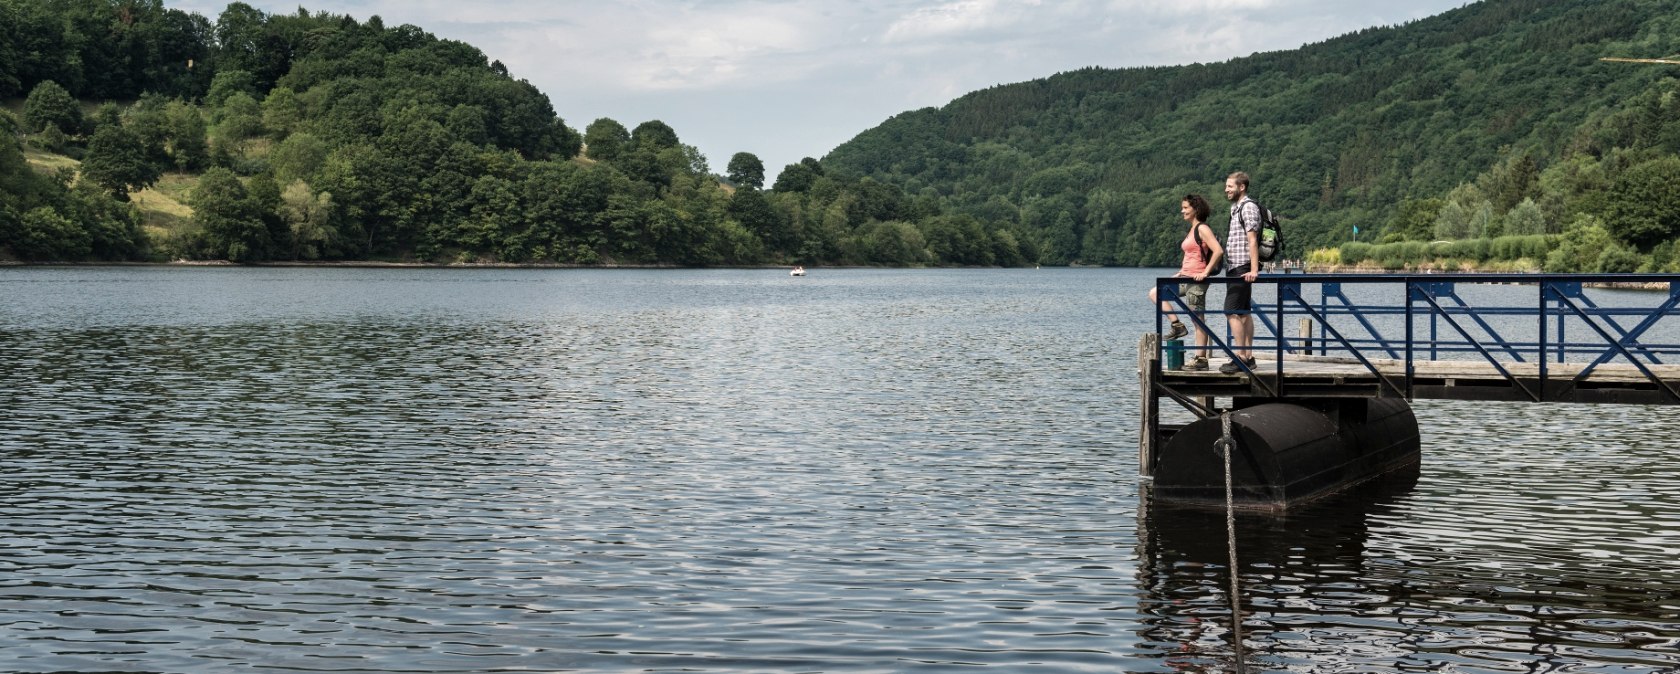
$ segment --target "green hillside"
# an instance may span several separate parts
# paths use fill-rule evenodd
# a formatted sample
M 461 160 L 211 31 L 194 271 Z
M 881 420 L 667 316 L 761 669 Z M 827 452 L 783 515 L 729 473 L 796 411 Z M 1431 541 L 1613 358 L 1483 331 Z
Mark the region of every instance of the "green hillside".
M 0 0 L 0 170 L 0 258 L 30 261 L 207 259 L 246 262 L 313 260 L 692 265 L 742 264 L 1019 265 L 1038 259 L 1035 241 L 872 180 L 829 175 L 816 159 L 793 164 L 767 189 L 763 163 L 749 152 L 732 155 L 722 176 L 665 122 L 647 119 L 631 127 L 604 117 L 577 130 L 558 117 L 548 96 L 469 44 L 435 37 L 416 25 L 386 26 L 381 18 L 316 13 L 267 14 L 244 3 L 231 3 L 214 19 L 165 7 L 156 0 Z
M 1645 256 L 1671 256 L 1680 218 L 1673 208 L 1628 206 L 1624 200 L 1676 201 L 1651 185 L 1675 169 L 1680 143 L 1680 66 L 1601 63 L 1604 56 L 1664 56 L 1680 52 L 1680 6 L 1668 0 L 1487 0 L 1405 25 L 1368 29 L 1314 45 L 1211 64 L 1114 70 L 1093 68 L 977 91 L 940 108 L 905 112 L 839 146 L 822 161 L 832 173 L 873 178 L 981 219 L 1012 223 L 1044 242 L 1046 263 L 1176 265 L 1177 199 L 1193 191 L 1217 198 L 1224 176 L 1238 169 L 1253 175 L 1253 194 L 1286 218 L 1291 257 L 1347 241 L 1357 225 L 1360 241 L 1419 241 L 1548 235 L 1553 251 L 1569 236 Z

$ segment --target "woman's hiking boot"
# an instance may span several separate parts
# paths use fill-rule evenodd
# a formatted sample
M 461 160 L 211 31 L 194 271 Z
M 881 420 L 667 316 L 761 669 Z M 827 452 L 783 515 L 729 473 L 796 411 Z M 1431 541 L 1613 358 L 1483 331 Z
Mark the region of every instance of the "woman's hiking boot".
M 1187 361 L 1181 369 L 1185 371 L 1206 371 L 1210 368 L 1206 357 L 1197 357 Z
M 1180 338 L 1188 334 L 1186 326 L 1181 321 L 1173 321 L 1168 331 L 1163 337 L 1163 341 L 1169 341 Z

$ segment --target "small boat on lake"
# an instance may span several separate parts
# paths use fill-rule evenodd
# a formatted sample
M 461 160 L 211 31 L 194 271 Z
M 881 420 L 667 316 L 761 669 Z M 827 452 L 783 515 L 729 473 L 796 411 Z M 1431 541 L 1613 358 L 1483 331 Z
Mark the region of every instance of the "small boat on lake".
M 805 276 L 806 272 L 803 266 L 797 266 L 789 272 L 790 276 L 801 277 Z

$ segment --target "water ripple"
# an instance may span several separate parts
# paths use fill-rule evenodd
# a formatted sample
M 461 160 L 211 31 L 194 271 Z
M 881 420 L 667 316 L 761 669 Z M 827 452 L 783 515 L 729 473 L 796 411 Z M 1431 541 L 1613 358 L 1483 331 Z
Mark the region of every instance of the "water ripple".
M 580 272 L 576 271 L 13 269 L 0 277 L 0 571 L 0 668 L 9 671 L 937 671 L 985 667 L 1007 672 L 1222 671 L 1232 663 L 1223 516 L 1152 506 L 1135 476 L 1133 338 L 1154 320 L 1139 298 L 1149 271 L 832 271 L 797 280 L 759 271 Z M 1680 669 L 1680 457 L 1671 442 L 1677 423 L 1661 410 L 1594 406 L 1586 416 L 1543 406 L 1419 403 L 1427 456 L 1415 484 L 1401 484 L 1281 518 L 1244 517 L 1238 537 L 1246 652 L 1264 672 L 1656 672 Z

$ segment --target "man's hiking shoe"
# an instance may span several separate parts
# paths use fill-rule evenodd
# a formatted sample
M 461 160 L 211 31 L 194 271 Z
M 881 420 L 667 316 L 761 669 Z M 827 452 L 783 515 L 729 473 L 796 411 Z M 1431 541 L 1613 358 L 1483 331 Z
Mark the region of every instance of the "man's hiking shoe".
M 1208 360 L 1204 357 L 1197 357 L 1185 363 L 1182 370 L 1187 371 L 1207 371 L 1209 368 Z
M 1224 374 L 1235 374 L 1243 371 L 1237 360 L 1232 360 L 1220 366 L 1219 371 Z M 1252 358 L 1243 359 L 1243 363 L 1251 371 L 1256 367 L 1256 361 Z
M 1163 337 L 1163 341 L 1168 341 L 1180 338 L 1188 334 L 1188 331 L 1182 322 L 1173 321 L 1168 331 Z

